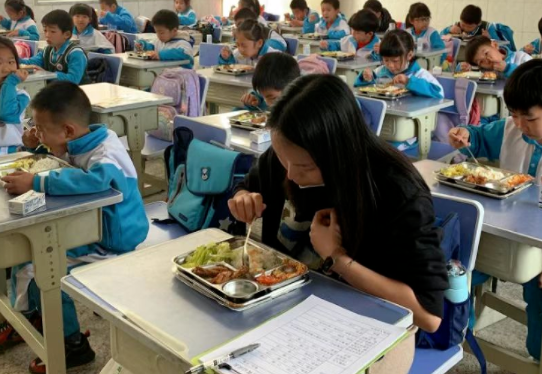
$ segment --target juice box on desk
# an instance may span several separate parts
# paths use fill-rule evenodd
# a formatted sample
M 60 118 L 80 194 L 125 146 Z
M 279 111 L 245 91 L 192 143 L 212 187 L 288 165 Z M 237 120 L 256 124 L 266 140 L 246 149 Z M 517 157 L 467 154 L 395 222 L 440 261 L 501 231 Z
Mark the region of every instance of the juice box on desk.
M 13 199 L 9 200 L 9 211 L 14 214 L 22 215 L 24 216 L 42 207 L 46 204 L 45 199 L 45 193 L 42 193 L 31 190 Z

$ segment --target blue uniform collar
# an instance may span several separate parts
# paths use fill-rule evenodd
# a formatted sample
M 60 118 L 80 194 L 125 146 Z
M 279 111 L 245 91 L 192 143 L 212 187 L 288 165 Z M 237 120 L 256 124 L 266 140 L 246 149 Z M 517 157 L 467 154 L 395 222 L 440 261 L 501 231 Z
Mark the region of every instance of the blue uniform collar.
M 189 7 L 183 12 L 181 12 L 178 14 L 184 15 L 188 14 L 192 9 L 193 8 Z
M 542 145 L 540 144 L 536 141 L 527 137 L 526 135 L 522 134 L 522 139 L 528 144 L 536 146 L 534 147 L 536 148 L 540 148 L 538 149 L 542 150 Z
M 108 135 L 108 131 L 105 125 L 89 125 L 90 132 L 89 133 L 77 139 L 68 142 L 68 153 L 73 156 L 83 154 L 88 152 L 94 149 L 102 143 L 104 142 Z
M 69 38 L 60 48 L 57 52 L 53 47 L 53 55 L 55 56 L 59 56 L 63 54 L 66 50 L 70 44 L 71 42 L 71 40 Z
M 339 14 L 336 19 L 329 28 L 330 29 L 334 28 L 339 27 L 341 20 L 342 20 L 341 15 L 342 14 Z M 326 28 L 327 30 L 327 22 L 326 20 L 322 18 L 322 22 Z
M 416 34 L 415 29 L 413 26 L 411 29 L 411 34 L 416 37 L 421 38 L 419 37 L 424 37 L 427 33 L 429 29 L 428 27 L 427 29 L 422 31 L 420 34 Z
M 92 35 L 93 33 L 94 28 L 93 27 L 90 23 L 79 35 L 77 29 L 74 25 L 73 32 L 74 35 L 85 36 Z
M 499 51 L 504 52 L 505 56 L 505 61 L 508 65 L 509 64 L 514 56 L 514 54 L 510 49 L 505 46 L 500 46 L 499 49 Z

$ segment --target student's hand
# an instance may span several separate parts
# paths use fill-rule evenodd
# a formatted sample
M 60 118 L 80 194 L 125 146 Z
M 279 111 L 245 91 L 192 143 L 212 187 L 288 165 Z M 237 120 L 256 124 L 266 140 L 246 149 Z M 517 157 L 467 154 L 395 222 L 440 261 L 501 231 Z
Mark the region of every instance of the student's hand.
M 528 44 L 524 47 L 524 51 L 529 54 L 532 54 L 534 51 L 534 46 L 532 44 Z
M 108 12 L 103 10 L 101 10 L 99 14 L 99 18 L 102 18 L 106 16 Z
M 5 184 L 4 189 L 10 194 L 18 195 L 23 194 L 33 189 L 33 184 L 34 174 L 26 172 L 18 171 L 3 177 L 2 180 Z
M 295 19 L 291 19 L 290 22 L 291 26 L 296 27 L 302 27 L 304 23 L 305 22 Z
M 291 17 L 289 13 L 285 13 L 284 16 L 285 20 L 287 21 L 291 21 Z
M 460 34 L 462 33 L 462 29 L 457 25 L 453 25 L 450 29 L 450 31 L 449 29 L 450 34 Z
M 446 35 L 441 36 L 441 39 L 444 41 L 449 41 L 453 38 L 452 35 L 448 34 Z
M 472 70 L 472 66 L 466 62 L 461 62 L 460 65 L 460 70 L 463 72 L 467 72 Z
M 230 49 L 231 48 L 225 47 L 221 49 L 221 56 L 224 60 L 228 60 L 231 57 L 232 53 Z
M 150 58 L 150 59 L 155 60 L 160 60 L 160 57 L 158 52 L 154 51 L 151 51 L 147 52 L 147 53 Z
M 505 62 L 504 60 L 499 62 L 494 62 L 493 64 L 493 68 L 495 71 L 504 72 L 507 66 L 506 60 Z
M 227 17 L 222 17 L 221 20 L 222 25 L 227 25 L 229 21 Z
M 315 14 L 311 14 L 309 17 L 309 21 L 312 23 L 316 22 L 317 18 Z
M 340 252 L 345 252 L 342 248 L 342 240 L 341 229 L 337 221 L 337 216 L 335 210 L 331 209 L 326 209 L 317 212 L 314 217 L 310 229 L 310 237 L 313 247 L 323 260 L 331 256 L 335 256 Z
M 491 39 L 491 37 L 488 31 L 489 30 L 484 29 L 483 31 L 482 29 L 482 35 Z
M 244 105 L 249 106 L 254 106 L 252 107 L 258 106 L 259 102 L 258 98 L 253 95 L 249 93 L 247 93 L 242 96 L 241 101 Z
M 393 78 L 393 82 L 394 84 L 398 84 L 407 85 L 409 81 L 409 78 L 404 74 L 398 74 Z
M 456 149 L 460 149 L 465 147 L 466 145 L 470 146 L 469 139 L 470 139 L 470 135 L 469 131 L 465 128 L 461 127 L 457 127 L 450 130 L 448 136 L 450 145 Z
M 15 37 L 19 36 L 19 30 L 14 30 L 10 32 L 5 36 L 10 37 Z
M 40 142 L 39 138 L 37 136 L 37 129 L 35 128 L 31 128 L 31 129 L 24 131 L 22 138 L 23 145 L 28 148 L 33 149 L 37 148 L 39 146 Z
M 24 82 L 27 78 L 29 76 L 29 72 L 27 70 L 23 69 L 19 69 L 14 72 L 14 74 L 22 81 L 20 82 Z
M 374 46 L 374 48 L 373 48 L 375 53 L 380 54 L 380 43 L 376 43 Z
M 328 49 L 329 45 L 328 41 L 322 40 L 320 42 L 320 48 L 323 49 Z
M 367 68 L 363 70 L 363 80 L 369 82 L 373 80 L 374 78 L 372 70 L 368 68 Z
M 3 21 L 4 19 L 4 18 L 1 14 L 0 16 L 0 21 Z
M 262 195 L 258 193 L 251 193 L 247 191 L 239 191 L 233 198 L 228 201 L 228 206 L 232 214 L 238 221 L 246 223 L 252 223 L 256 219 L 262 216 L 263 212 L 266 208 L 266 205 L 264 204 Z

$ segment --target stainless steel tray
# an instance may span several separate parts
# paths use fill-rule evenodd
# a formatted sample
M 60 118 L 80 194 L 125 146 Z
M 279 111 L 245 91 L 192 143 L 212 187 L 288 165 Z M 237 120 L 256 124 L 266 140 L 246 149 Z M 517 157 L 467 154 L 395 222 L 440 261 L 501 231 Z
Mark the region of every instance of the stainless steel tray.
M 328 53 L 324 53 L 322 52 L 317 54 L 321 56 L 322 57 L 331 58 L 335 59 L 340 62 L 354 60 L 356 56 L 354 53 L 334 52 Z
M 318 40 L 324 40 L 329 38 L 328 35 L 325 35 L 313 33 L 307 33 L 309 34 L 304 34 L 300 35 L 299 39 L 305 40 L 309 40 L 313 41 Z
M 409 96 L 412 94 L 409 92 L 403 92 L 399 94 L 396 94 L 388 92 L 371 92 L 363 91 L 359 88 L 358 93 L 360 96 L 364 96 L 372 98 L 388 100 L 398 100 Z
M 249 130 L 256 130 L 260 129 L 265 128 L 266 122 L 257 123 L 253 123 L 250 119 L 263 115 L 263 113 L 257 112 L 251 112 L 247 113 L 244 113 L 230 118 L 229 121 L 232 126 Z M 270 113 L 265 113 L 266 117 Z
M 222 74 L 237 76 L 248 75 L 253 74 L 254 70 L 253 66 L 249 68 L 241 67 L 243 68 L 236 67 L 236 65 L 220 65 L 214 67 L 214 72 Z
M 128 59 L 129 58 L 143 60 L 149 60 L 152 58 L 148 55 L 144 53 L 146 52 L 127 52 Z
M 279 261 L 275 267 L 245 278 L 229 279 L 224 282 L 215 284 L 194 272 L 194 268 L 186 268 L 182 266 L 186 260 L 193 252 L 188 253 L 174 258 L 173 262 L 175 266 L 175 273 L 178 278 L 182 277 L 184 281 L 198 291 L 212 296 L 218 301 L 226 302 L 232 309 L 238 309 L 269 298 L 269 294 L 280 290 L 292 284 L 303 280 L 303 285 L 308 277 L 309 270 L 305 265 L 275 250 L 253 240 L 249 240 L 249 245 L 263 251 L 270 251 Z M 269 285 L 262 284 L 257 281 L 260 276 L 268 275 L 283 266 L 284 261 L 288 261 L 301 267 L 302 271 L 298 274 L 275 284 Z M 249 283 L 254 289 L 250 292 L 246 294 L 237 295 L 229 293 L 223 289 L 231 283 Z M 225 241 L 230 244 L 230 249 L 235 250 L 243 246 L 244 242 L 244 237 L 235 237 Z M 219 262 L 220 263 L 212 263 L 202 266 L 203 269 L 208 269 L 215 266 L 224 266 L 236 271 L 235 267 L 228 264 Z
M 30 156 L 22 157 L 17 159 L 8 161 L 9 162 L 0 163 L 0 171 L 5 170 L 9 170 L 13 169 L 23 171 L 28 171 L 28 169 L 24 167 L 21 167 L 20 162 L 26 160 L 33 160 L 37 161 L 45 158 L 49 158 L 55 160 L 60 164 L 60 168 L 73 167 L 73 166 L 63 160 L 48 154 L 38 154 Z M 49 171 L 59 169 L 54 167 L 53 169 L 45 170 L 39 172 L 39 174 Z
M 465 186 L 452 182 L 445 180 L 441 180 L 436 178 L 439 183 L 463 190 L 489 197 L 502 200 L 506 199 L 510 197 L 518 194 L 522 192 L 526 189 L 530 187 L 530 185 L 523 186 L 512 191 L 508 193 L 502 194 L 497 194 L 478 189 Z

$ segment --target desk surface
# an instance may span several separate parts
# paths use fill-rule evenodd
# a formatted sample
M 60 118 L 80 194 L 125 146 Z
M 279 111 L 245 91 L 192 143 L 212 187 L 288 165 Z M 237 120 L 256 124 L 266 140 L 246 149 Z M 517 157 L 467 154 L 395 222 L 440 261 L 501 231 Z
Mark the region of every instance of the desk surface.
M 86 93 L 90 100 L 92 106 L 92 110 L 97 113 L 109 113 L 122 110 L 128 110 L 171 103 L 172 99 L 168 97 L 147 92 L 108 83 L 99 83 L 80 86 L 82 90 Z
M 479 83 L 478 82 L 476 92 L 478 93 L 496 96 L 501 97 L 504 93 L 504 89 L 506 82 L 505 80 L 499 79 L 501 80 L 497 80 L 495 84 L 491 84 Z
M 386 111 L 386 115 L 405 117 L 410 118 L 421 116 L 430 113 L 437 112 L 454 104 L 454 100 L 443 99 L 439 99 L 416 96 L 411 95 L 398 100 L 383 100 L 386 104 L 387 108 Z M 359 96 L 357 88 L 354 88 L 355 95 Z
M 483 205 L 485 213 L 484 218 L 483 231 L 488 233 L 514 241 L 542 248 L 542 231 L 539 226 L 542 221 L 542 210 L 538 206 L 538 196 L 539 190 L 538 186 L 533 185 L 527 190 L 517 195 L 504 200 L 499 200 L 454 188 L 438 183 L 434 177 L 433 172 L 447 165 L 445 164 L 429 160 L 423 160 L 414 164 L 432 191 L 447 195 L 460 197 L 478 201 Z
M 415 56 L 424 58 L 425 57 L 432 57 L 441 55 L 447 52 L 446 49 L 428 49 L 420 52 L 416 51 L 415 52 Z
M 154 69 L 159 68 L 178 67 L 184 65 L 189 62 L 185 60 L 175 61 L 145 60 L 142 60 L 128 57 L 127 53 L 117 53 L 112 56 L 117 56 L 123 58 L 123 67 L 127 67 L 137 69 Z
M 347 69 L 351 70 L 360 69 L 364 69 L 370 67 L 375 67 L 380 65 L 382 63 L 379 61 L 375 61 L 370 59 L 357 57 L 355 59 L 347 61 L 338 61 L 337 64 L 337 69 Z
M 56 73 L 43 70 L 36 70 L 35 73 L 29 75 L 27 79 L 23 82 L 21 84 L 39 81 L 48 80 L 52 80 L 57 78 L 57 74 Z
M 247 88 L 252 88 L 252 74 L 244 75 L 240 76 L 236 76 L 225 74 L 215 73 L 213 68 L 207 68 L 203 69 L 198 69 L 197 73 L 209 79 L 210 83 L 222 84 L 240 87 Z
M 133 326 L 124 320 L 116 309 L 117 305 L 135 314 L 159 330 L 186 344 L 189 350 L 188 357 L 194 357 L 220 345 L 258 326 L 267 320 L 295 306 L 312 294 L 357 313 L 389 323 L 407 327 L 412 324 L 412 314 L 406 309 L 359 292 L 343 284 L 317 274 L 311 274 L 312 282 L 304 287 L 280 298 L 243 312 L 232 311 L 203 296 L 176 280 L 172 271 L 172 258 L 209 242 L 227 239 L 229 235 L 216 229 L 197 232 L 156 246 L 95 265 L 86 266 L 72 272 L 72 275 L 63 279 L 63 288 L 73 297 L 85 303 L 89 304 L 105 318 L 124 329 L 134 332 Z M 156 342 L 149 339 L 145 334 L 135 331 L 141 335 L 139 340 L 156 347 Z
M 10 214 L 8 207 L 8 201 L 16 196 L 7 194 L 4 188 L 0 188 L 0 232 L 26 227 L 37 223 L 44 222 L 86 211 L 114 204 L 122 201 L 122 193 L 112 190 L 100 193 L 92 194 L 68 196 L 46 196 L 46 207 L 25 216 Z M 12 160 L 29 155 L 31 155 L 27 153 L 19 153 L 0 157 L 1 162 Z

